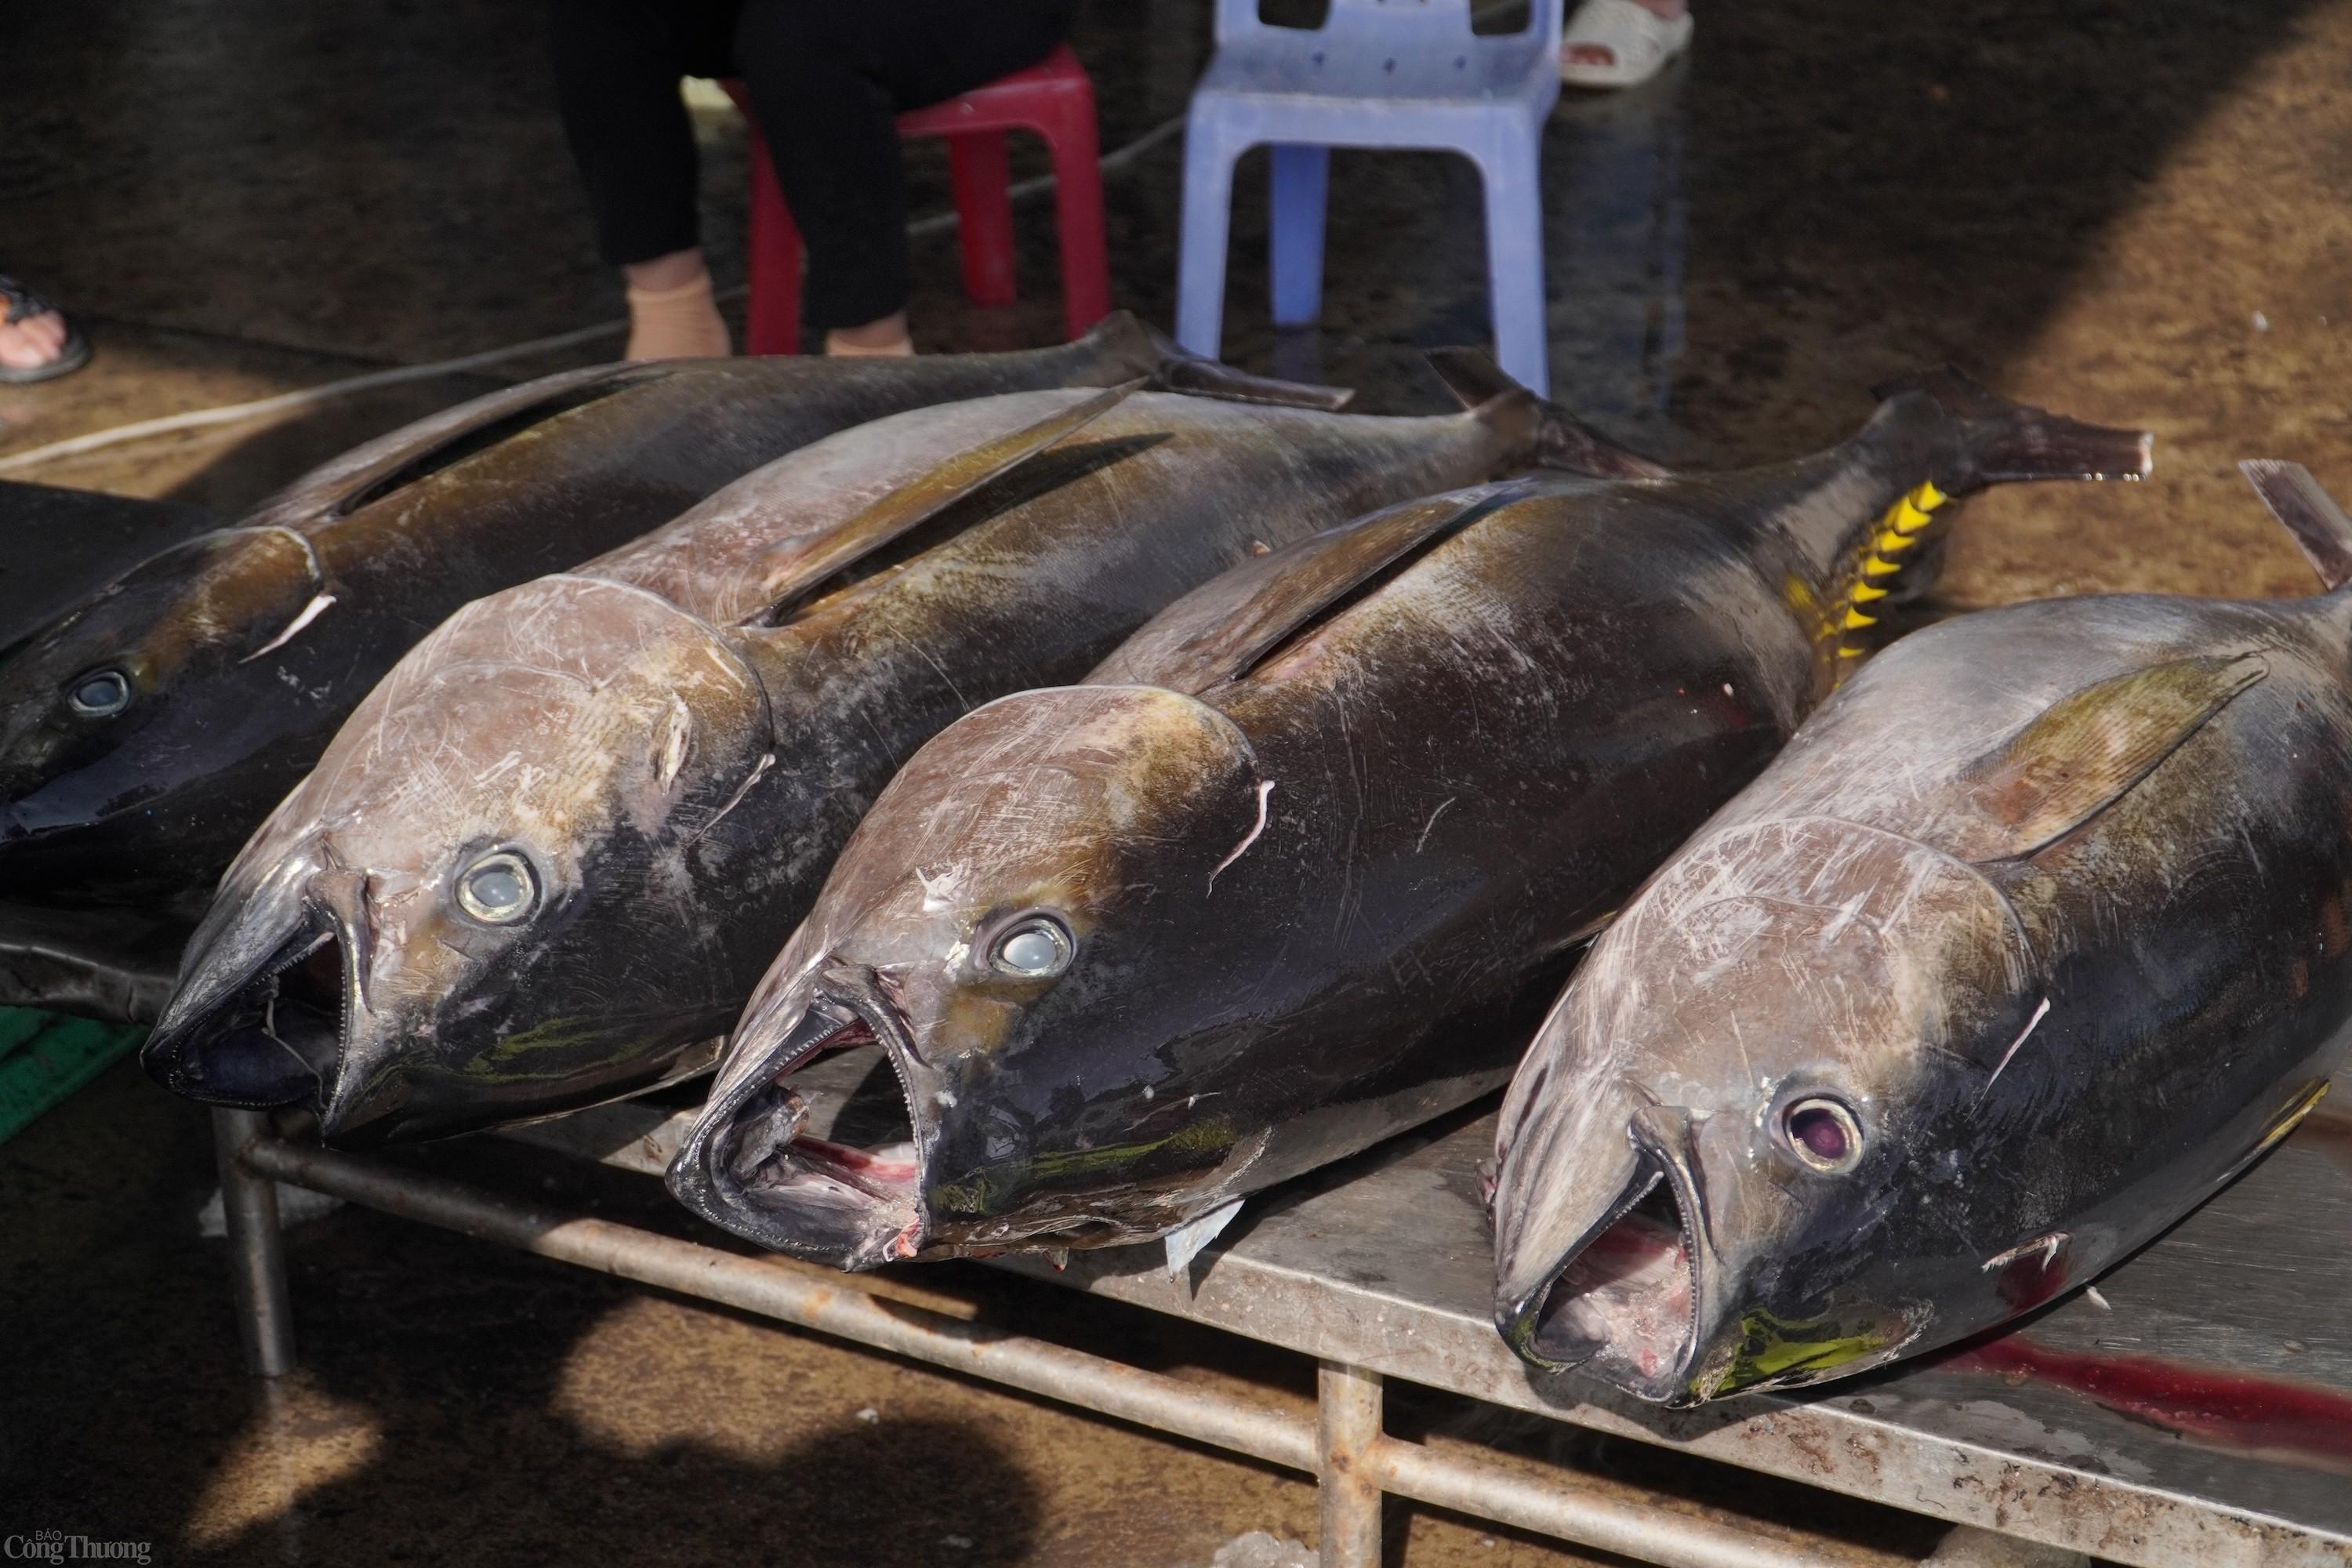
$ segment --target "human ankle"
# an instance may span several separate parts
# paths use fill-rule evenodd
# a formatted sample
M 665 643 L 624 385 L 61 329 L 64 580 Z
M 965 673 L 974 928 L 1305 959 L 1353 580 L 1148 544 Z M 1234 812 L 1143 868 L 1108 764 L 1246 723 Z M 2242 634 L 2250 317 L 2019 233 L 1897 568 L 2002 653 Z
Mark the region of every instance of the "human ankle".
M 892 357 L 911 355 L 914 352 L 904 310 L 860 325 L 826 331 L 824 352 L 835 357 Z
M 649 288 L 633 282 L 626 291 L 632 324 L 625 357 L 635 360 L 727 356 L 732 352 L 727 328 L 718 310 L 709 272 L 700 269 L 698 255 L 696 270 L 687 280 L 667 288 Z

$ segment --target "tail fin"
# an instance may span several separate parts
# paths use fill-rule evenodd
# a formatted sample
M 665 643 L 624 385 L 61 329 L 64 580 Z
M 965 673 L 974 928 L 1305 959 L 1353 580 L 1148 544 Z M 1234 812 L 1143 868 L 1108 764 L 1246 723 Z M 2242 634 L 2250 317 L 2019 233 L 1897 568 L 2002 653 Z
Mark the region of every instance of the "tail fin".
M 2291 533 L 2326 587 L 2332 591 L 2352 578 L 2352 520 L 2302 464 L 2273 459 L 2248 459 L 2238 466 L 2270 511 Z
M 1964 477 L 1977 485 L 2033 479 L 2140 479 L 2152 469 L 2152 434 L 2096 426 L 2003 398 L 1948 364 L 1894 380 L 1873 388 L 1873 395 L 1885 401 L 1910 392 L 1927 395 L 1963 426 L 1970 471 Z
M 1528 426 L 1534 464 L 1603 479 L 1654 479 L 1670 477 L 1671 470 L 1639 453 L 1616 443 L 1510 377 L 1484 352 L 1468 348 L 1430 350 L 1425 360 L 1465 409 L 1493 425 L 1508 426 L 1524 421 Z

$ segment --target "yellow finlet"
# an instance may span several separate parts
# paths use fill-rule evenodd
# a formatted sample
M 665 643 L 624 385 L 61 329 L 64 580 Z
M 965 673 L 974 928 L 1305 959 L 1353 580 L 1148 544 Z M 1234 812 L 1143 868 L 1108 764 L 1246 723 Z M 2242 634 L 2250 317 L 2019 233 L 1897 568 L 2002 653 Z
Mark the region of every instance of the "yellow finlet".
M 1846 629 L 1857 629 L 1871 626 L 1877 624 L 1874 617 L 1864 616 L 1855 609 L 1849 607 L 1842 623 L 1842 626 Z
M 1859 647 L 1841 646 L 1837 655 L 1841 658 L 1857 658 L 1863 657 L 1866 650 Z
M 1945 503 L 1949 499 L 1936 487 L 1932 481 L 1925 481 L 1914 491 L 1911 499 L 1916 505 L 1924 510 L 1932 511 Z
M 1926 528 L 1930 520 L 1927 512 L 1914 504 L 1911 499 L 1906 497 L 1891 509 L 1888 520 L 1893 531 L 1900 534 L 1907 535 L 1916 533 Z
M 1901 570 L 1898 563 L 1887 561 L 1875 552 L 1865 558 L 1861 568 L 1864 577 L 1879 577 L 1895 574 Z
M 1882 555 L 1898 553 L 1919 542 L 1916 537 L 1906 537 L 1889 530 L 1879 536 L 1874 542 L 1873 548 Z
M 1885 597 L 1888 591 L 1884 588 L 1874 586 L 1864 582 L 1857 582 L 1852 589 L 1852 599 L 1857 603 L 1865 603 Z

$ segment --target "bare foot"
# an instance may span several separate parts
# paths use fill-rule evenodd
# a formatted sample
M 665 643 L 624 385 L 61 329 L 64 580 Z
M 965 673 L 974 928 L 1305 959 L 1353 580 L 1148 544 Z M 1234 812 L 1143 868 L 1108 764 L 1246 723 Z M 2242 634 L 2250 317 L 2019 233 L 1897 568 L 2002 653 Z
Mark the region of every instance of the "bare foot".
M 698 247 L 624 267 L 632 326 L 625 354 L 630 361 L 728 356 L 732 349 L 726 326 L 717 308 L 711 281 Z
M 825 335 L 824 353 L 831 357 L 901 357 L 914 354 L 906 312 L 902 310 L 863 325 L 829 330 Z

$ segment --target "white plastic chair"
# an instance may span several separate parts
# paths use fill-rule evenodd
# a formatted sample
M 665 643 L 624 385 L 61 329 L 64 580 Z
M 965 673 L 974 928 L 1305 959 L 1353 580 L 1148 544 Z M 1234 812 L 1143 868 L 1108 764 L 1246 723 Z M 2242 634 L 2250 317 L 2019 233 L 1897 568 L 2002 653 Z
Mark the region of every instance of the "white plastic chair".
M 1548 392 L 1539 146 L 1544 123 L 1558 98 L 1561 0 L 1532 0 L 1530 26 L 1516 35 L 1474 36 L 1469 0 L 1333 0 L 1324 26 L 1312 30 L 1272 26 L 1258 19 L 1256 0 L 1217 0 L 1215 55 L 1191 100 L 1187 133 L 1176 337 L 1185 348 L 1213 356 L 1219 351 L 1234 164 L 1253 145 L 1272 143 L 1270 211 L 1273 314 L 1277 325 L 1308 324 L 1319 316 L 1328 153 L 1333 146 L 1450 150 L 1471 159 L 1480 170 L 1485 188 L 1489 279 L 1497 357 L 1506 371 L 1540 394 Z

